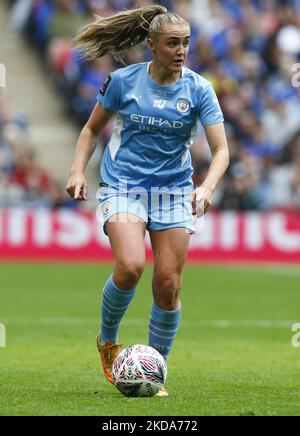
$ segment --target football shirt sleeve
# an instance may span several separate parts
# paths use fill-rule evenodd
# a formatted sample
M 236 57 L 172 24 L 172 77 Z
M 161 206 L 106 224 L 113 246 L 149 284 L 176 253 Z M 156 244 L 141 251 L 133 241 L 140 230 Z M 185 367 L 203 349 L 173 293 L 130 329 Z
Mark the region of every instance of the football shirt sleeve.
M 113 73 L 109 75 L 99 91 L 97 97 L 97 102 L 103 107 L 108 110 L 114 111 L 118 111 L 120 107 L 120 83 L 119 74 Z
M 214 90 L 210 83 L 203 91 L 202 97 L 200 101 L 199 108 L 199 114 L 201 122 L 204 127 L 210 125 L 216 124 L 224 122 L 224 118 L 218 99 Z

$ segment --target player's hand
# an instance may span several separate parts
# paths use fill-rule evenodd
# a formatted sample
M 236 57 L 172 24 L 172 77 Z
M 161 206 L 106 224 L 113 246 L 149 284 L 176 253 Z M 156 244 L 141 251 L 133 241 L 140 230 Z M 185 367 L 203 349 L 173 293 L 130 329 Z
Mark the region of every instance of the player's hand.
M 70 196 L 76 200 L 83 201 L 87 201 L 87 199 L 88 187 L 86 179 L 83 173 L 78 173 L 76 174 L 71 174 L 71 175 L 66 187 L 66 190 Z
M 192 199 L 191 197 L 192 207 L 192 214 L 198 218 L 199 218 L 204 215 L 211 206 L 212 204 L 212 192 L 204 187 L 200 185 L 192 194 Z

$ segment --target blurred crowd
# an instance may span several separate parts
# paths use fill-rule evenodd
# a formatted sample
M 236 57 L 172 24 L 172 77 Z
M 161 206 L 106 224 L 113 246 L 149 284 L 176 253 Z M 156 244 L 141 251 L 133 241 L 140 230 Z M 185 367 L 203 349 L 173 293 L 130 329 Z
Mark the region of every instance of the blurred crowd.
M 63 187 L 44 169 L 39 165 L 37 157 L 33 149 L 30 144 L 30 140 L 28 120 L 24 116 L 13 114 L 3 92 L 0 87 L 0 207 L 14 206 L 35 207 L 74 207 L 74 202 L 66 198 Z
M 164 1 L 130 0 L 11 0 L 11 26 L 13 30 L 22 34 L 36 48 L 43 64 L 47 67 L 60 94 L 65 100 L 67 109 L 73 118 L 81 125 L 85 124 L 94 105 L 97 92 L 107 75 L 113 70 L 122 66 L 108 56 L 92 62 L 83 61 L 77 52 L 72 49 L 72 40 L 79 28 L 97 15 L 104 16 L 126 8 L 138 7 L 154 3 L 158 3 L 179 14 L 191 23 L 192 37 L 187 66 L 205 77 L 212 82 L 217 93 L 226 119 L 226 129 L 231 155 L 230 167 L 215 196 L 215 207 L 220 209 L 251 210 L 300 210 L 300 75 L 296 74 L 300 67 L 300 0 L 168 0 Z M 210 160 L 210 153 L 204 134 L 201 129 L 192 151 L 195 173 L 195 183 L 200 184 L 207 170 Z M 125 60 L 126 64 L 147 61 L 152 57 L 144 43 L 130 51 Z M 101 134 L 100 142 L 104 147 L 109 137 L 111 124 Z M 35 163 L 35 157 L 30 155 L 31 165 Z M 0 168 L 3 166 L 0 154 Z

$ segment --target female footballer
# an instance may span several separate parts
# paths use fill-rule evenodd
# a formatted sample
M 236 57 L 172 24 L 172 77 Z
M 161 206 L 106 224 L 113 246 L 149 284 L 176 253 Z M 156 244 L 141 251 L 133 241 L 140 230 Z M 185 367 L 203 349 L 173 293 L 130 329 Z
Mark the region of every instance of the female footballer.
M 187 257 L 190 235 L 194 230 L 194 217 L 203 215 L 212 204 L 212 195 L 229 164 L 229 153 L 224 129 L 222 112 L 211 84 L 206 80 L 185 66 L 185 60 L 189 50 L 190 26 L 184 19 L 158 5 L 121 12 L 109 17 L 99 19 L 80 30 L 75 42 L 88 58 L 96 58 L 110 53 L 120 60 L 127 50 L 146 39 L 153 56 L 152 62 L 130 65 L 111 73 L 99 92 L 94 110 L 79 136 L 69 180 L 66 189 L 70 196 L 81 201 L 87 200 L 87 182 L 84 174 L 86 166 L 94 151 L 101 131 L 115 114 L 116 119 L 111 138 L 103 156 L 100 173 L 100 200 L 105 224 L 104 228 L 109 238 L 114 258 L 113 273 L 104 286 L 101 304 L 101 328 L 97 344 L 106 378 L 112 383 L 111 369 L 113 361 L 122 348 L 118 343 L 118 332 L 121 321 L 136 291 L 137 285 L 145 266 L 145 231 L 149 232 L 154 258 L 154 268 L 152 285 L 153 302 L 149 323 L 149 345 L 157 350 L 167 359 L 179 325 L 181 314 L 180 292 L 182 271 Z M 193 188 L 191 158 L 189 148 L 197 131 L 198 121 L 203 125 L 212 154 L 211 166 L 201 187 Z M 167 396 L 167 391 L 163 389 L 156 395 Z

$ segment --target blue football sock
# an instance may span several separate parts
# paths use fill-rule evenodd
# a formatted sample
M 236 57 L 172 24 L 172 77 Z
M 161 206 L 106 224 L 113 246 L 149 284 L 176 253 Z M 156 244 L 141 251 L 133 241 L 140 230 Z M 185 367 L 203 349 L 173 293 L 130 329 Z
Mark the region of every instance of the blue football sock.
M 181 316 L 181 303 L 176 310 L 169 311 L 161 309 L 153 302 L 150 318 L 149 325 L 149 339 L 148 344 L 157 350 L 164 358 L 166 360 L 170 352 L 172 344 L 175 338 L 179 324 Z
M 122 290 L 116 287 L 113 280 L 111 276 L 106 283 L 103 290 L 101 306 L 101 326 L 100 339 L 103 344 L 107 341 L 113 342 L 117 342 L 118 338 L 118 332 L 120 323 L 134 295 L 136 288 L 128 291 Z

